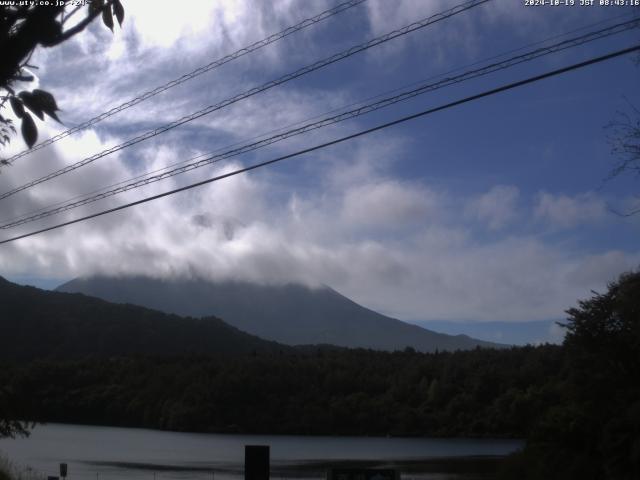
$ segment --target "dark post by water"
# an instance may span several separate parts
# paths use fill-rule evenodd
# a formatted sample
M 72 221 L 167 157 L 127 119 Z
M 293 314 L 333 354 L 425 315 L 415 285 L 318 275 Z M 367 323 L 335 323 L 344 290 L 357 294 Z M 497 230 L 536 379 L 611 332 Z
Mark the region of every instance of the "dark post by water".
M 270 447 L 267 445 L 245 445 L 245 480 L 269 480 L 270 476 Z

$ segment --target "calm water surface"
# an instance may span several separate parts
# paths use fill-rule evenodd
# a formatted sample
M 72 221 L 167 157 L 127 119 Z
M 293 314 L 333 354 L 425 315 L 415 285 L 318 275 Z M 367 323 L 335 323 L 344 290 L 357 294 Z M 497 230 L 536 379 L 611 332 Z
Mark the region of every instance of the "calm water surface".
M 140 429 L 54 424 L 38 425 L 27 439 L 0 439 L 0 451 L 17 464 L 26 465 L 46 475 L 57 475 L 60 461 L 69 464 L 69 480 L 170 480 L 174 479 L 215 480 L 238 480 L 243 476 L 244 444 L 271 445 L 272 478 L 281 479 L 308 478 L 323 478 L 326 467 L 335 466 L 397 467 L 401 470 L 403 479 L 473 479 L 483 468 L 474 466 L 484 458 L 507 455 L 523 445 L 516 440 L 441 439 L 361 437 L 318 437 L 179 433 Z M 477 457 L 478 462 L 468 462 L 465 457 Z M 456 465 L 466 465 L 460 474 Z

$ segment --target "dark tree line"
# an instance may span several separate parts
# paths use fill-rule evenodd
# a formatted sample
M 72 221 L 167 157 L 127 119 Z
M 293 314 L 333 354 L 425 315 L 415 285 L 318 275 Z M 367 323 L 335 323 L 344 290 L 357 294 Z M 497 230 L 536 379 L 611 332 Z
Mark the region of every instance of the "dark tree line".
M 26 416 L 36 420 L 131 426 L 191 431 L 311 434 L 477 436 L 523 437 L 540 408 L 559 394 L 550 380 L 562 364 L 563 350 L 555 345 L 505 350 L 480 350 L 453 353 L 423 354 L 410 350 L 392 353 L 361 350 L 310 348 L 301 353 L 264 353 L 234 357 L 126 358 L 62 362 L 38 361 L 25 366 L 4 364 L 4 380 L 21 392 Z

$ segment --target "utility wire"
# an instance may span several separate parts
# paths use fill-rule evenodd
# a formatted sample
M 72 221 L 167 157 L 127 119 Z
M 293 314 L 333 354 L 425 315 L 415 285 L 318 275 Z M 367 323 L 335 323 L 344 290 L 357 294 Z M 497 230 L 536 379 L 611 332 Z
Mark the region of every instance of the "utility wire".
M 236 51 L 179 77 L 142 94 L 95 117 L 35 145 L 30 149 L 25 150 L 6 160 L 12 162 L 33 152 L 52 144 L 61 139 L 92 126 L 111 116 L 136 105 L 154 96 L 223 65 L 278 41 L 292 34 L 323 21 L 333 16 L 367 1 L 368 0 L 351 0 L 340 4 L 313 17 L 304 20 L 279 32 Z
M 415 86 L 422 85 L 426 82 L 444 77 L 487 62 L 505 57 L 505 56 L 556 40 L 573 34 L 627 17 L 639 18 L 635 15 L 626 13 L 585 25 L 575 29 L 541 40 L 485 58 L 464 66 L 457 67 L 448 71 L 383 92 L 322 113 L 266 132 L 213 150 L 207 153 L 203 153 L 189 159 L 178 162 L 147 172 L 135 176 L 101 188 L 72 197 L 9 219 L 0 222 L 9 223 L 26 218 L 47 210 L 98 194 L 133 181 L 186 164 L 210 155 L 250 141 L 260 139 L 279 132 L 284 132 L 288 129 L 322 117 L 329 114 L 345 110 L 365 103 Z
M 77 169 L 110 154 L 166 132 L 172 129 L 247 98 L 339 61 L 371 48 L 430 25 L 491 1 L 492 0 L 470 0 L 445 11 L 420 20 L 388 33 L 301 68 L 293 72 L 215 104 L 202 109 L 171 123 L 146 132 L 123 143 L 105 150 L 38 179 L 32 181 L 0 195 L 0 201 L 19 192 Z
M 322 117 L 326 115 L 347 109 L 406 89 L 415 86 L 420 85 L 428 81 L 443 77 L 496 59 L 540 45 L 601 25 L 627 17 L 639 18 L 639 13 L 625 13 L 592 23 L 534 42 L 485 58 L 463 66 L 459 66 L 448 71 L 406 84 L 353 102 L 307 118 L 303 120 L 296 121 L 269 131 L 217 148 L 213 150 L 182 161 L 173 163 L 100 188 L 92 191 L 77 195 L 69 199 L 63 200 L 55 203 L 3 221 L 10 222 L 83 198 L 106 191 L 132 181 L 140 179 L 196 160 L 217 152 L 237 146 L 249 141 L 256 140 L 278 132 L 283 132 L 291 128 Z
M 69 221 L 35 231 L 10 238 L 0 241 L 0 245 L 15 241 L 91 219 L 135 206 L 224 179 L 282 161 L 347 141 L 415 119 L 460 105 L 542 80 L 605 61 L 640 50 L 640 44 L 565 67 L 512 83 L 433 108 L 410 115 L 346 136 L 286 155 L 262 162 L 224 174 L 146 198 Z
M 424 83 L 433 80 L 494 60 L 540 45 L 601 25 L 626 17 L 634 17 L 638 19 L 638 15 L 626 13 L 602 20 L 538 41 L 485 58 L 447 71 L 388 90 L 324 112 L 268 131 L 215 149 L 206 153 L 202 153 L 187 160 L 179 161 L 151 171 L 143 173 L 107 186 L 76 196 L 16 217 L 5 221 L 12 221 L 33 214 L 82 198 L 108 190 L 134 180 L 140 179 L 193 161 L 230 148 L 280 132 L 284 132 L 288 129 L 322 117 L 329 114 L 345 110 L 365 103 Z
M 8 229 L 57 214 L 153 183 L 199 168 L 264 147 L 291 137 L 361 116 L 432 91 L 482 76 L 548 55 L 623 32 L 640 25 L 640 20 L 634 19 L 621 23 L 538 49 L 455 76 L 445 78 L 437 82 L 424 84 L 415 89 L 362 106 L 282 133 L 217 154 L 210 153 L 202 160 L 184 164 L 171 170 L 163 169 L 163 173 L 142 175 L 143 179 L 134 178 L 130 183 L 122 182 L 115 188 L 78 199 L 72 199 L 44 210 L 23 216 L 0 224 L 0 229 Z

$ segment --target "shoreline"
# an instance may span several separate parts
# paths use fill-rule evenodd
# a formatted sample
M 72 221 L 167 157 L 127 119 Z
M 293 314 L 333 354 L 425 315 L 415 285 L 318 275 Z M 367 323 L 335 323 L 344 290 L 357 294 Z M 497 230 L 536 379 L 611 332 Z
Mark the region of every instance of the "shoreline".
M 507 458 L 508 455 L 479 455 L 444 457 L 422 459 L 416 458 L 411 459 L 343 460 L 322 459 L 282 461 L 272 460 L 270 469 L 272 477 L 295 478 L 324 478 L 328 470 L 332 468 L 391 469 L 397 469 L 405 476 L 431 474 L 452 474 L 482 476 L 495 474 L 503 461 Z M 200 474 L 204 473 L 225 474 L 233 476 L 241 476 L 243 472 L 243 465 L 235 462 L 224 462 L 207 466 L 149 463 L 125 462 L 81 462 L 87 465 L 142 472 L 189 473 Z

